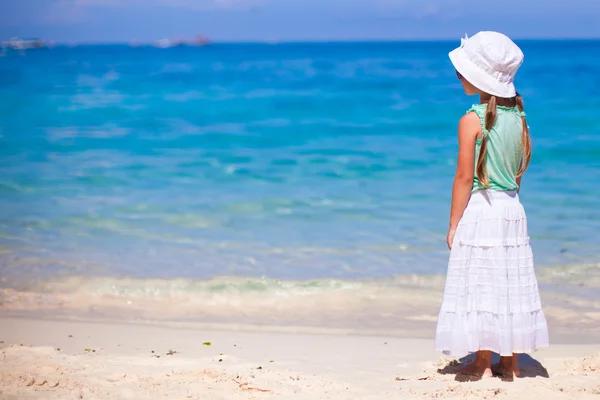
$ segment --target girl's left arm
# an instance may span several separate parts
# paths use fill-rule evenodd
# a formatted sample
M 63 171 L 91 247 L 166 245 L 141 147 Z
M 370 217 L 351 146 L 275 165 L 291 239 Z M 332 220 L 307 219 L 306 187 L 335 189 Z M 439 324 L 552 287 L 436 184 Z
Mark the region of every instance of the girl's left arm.
M 459 123 L 458 131 L 459 149 L 457 166 L 452 193 L 452 202 L 450 220 L 450 224 L 447 239 L 448 248 L 451 248 L 455 232 L 469 200 L 473 184 L 475 161 L 475 146 L 477 138 L 481 133 L 481 126 L 479 118 L 475 113 L 469 113 L 462 117 Z

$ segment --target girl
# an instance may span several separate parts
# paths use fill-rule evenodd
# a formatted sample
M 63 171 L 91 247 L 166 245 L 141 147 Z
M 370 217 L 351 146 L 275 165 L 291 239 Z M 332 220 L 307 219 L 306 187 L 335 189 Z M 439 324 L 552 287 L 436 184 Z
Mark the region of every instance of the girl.
M 475 352 L 475 361 L 458 372 L 483 378 L 492 376 L 492 352 L 500 353 L 500 361 L 495 372 L 511 380 L 519 374 L 517 353 L 529 352 L 549 345 L 546 320 L 542 310 L 527 229 L 527 219 L 518 194 L 522 177 L 529 165 L 531 154 L 531 144 L 521 96 L 516 91 L 513 83 L 514 77 L 523 60 L 523 54 L 517 45 L 504 35 L 496 32 L 481 32 L 470 38 L 463 39 L 460 47 L 448 54 L 467 95 L 479 95 L 480 104 L 474 106 L 461 118 L 458 129 L 459 143 L 458 163 L 453 187 L 451 212 L 447 243 L 451 251 L 444 294 L 436 332 L 436 349 L 452 356 L 460 356 Z

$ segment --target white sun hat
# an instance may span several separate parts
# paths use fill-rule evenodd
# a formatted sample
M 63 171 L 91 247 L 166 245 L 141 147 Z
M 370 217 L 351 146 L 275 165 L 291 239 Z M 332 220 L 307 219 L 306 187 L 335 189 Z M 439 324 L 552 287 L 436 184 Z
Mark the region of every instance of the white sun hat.
M 470 38 L 461 39 L 461 46 L 449 53 L 450 59 L 456 70 L 469 82 L 478 89 L 489 94 L 504 98 L 513 98 L 516 94 L 514 79 L 517 71 L 523 62 L 524 56 L 520 48 L 509 38 L 501 33 L 489 31 L 484 31 L 478 33 Z

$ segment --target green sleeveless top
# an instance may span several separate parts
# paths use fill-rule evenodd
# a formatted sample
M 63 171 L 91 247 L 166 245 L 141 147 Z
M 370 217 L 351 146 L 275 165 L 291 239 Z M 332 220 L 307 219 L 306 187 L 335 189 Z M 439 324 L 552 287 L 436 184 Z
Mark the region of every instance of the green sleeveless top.
M 481 121 L 482 129 L 482 135 L 487 136 L 487 146 L 486 167 L 489 185 L 489 189 L 501 191 L 511 191 L 519 189 L 516 176 L 524 155 L 522 145 L 523 114 L 516 107 L 512 108 L 500 106 L 497 107 L 497 120 L 490 131 L 485 130 L 485 113 L 487 104 L 478 104 L 470 108 L 467 113 L 472 112 L 476 113 Z M 472 192 L 488 189 L 480 183 L 476 173 L 476 166 L 481 145 L 481 138 L 476 140 L 475 157 L 475 171 Z

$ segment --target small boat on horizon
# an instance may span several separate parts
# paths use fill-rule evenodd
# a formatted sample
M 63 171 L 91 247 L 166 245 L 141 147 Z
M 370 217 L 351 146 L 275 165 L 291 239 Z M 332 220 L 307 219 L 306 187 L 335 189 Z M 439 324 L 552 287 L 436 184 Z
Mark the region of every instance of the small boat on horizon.
M 205 46 L 210 44 L 211 42 L 207 37 L 202 35 L 197 35 L 193 40 L 177 39 L 161 39 L 153 43 L 154 47 L 161 48 L 165 48 L 185 46 L 200 47 Z
M 48 43 L 40 39 L 35 38 L 31 39 L 14 37 L 8 40 L 2 42 L 1 46 L 3 50 L 7 49 L 18 50 L 24 50 L 40 48 L 48 47 Z

